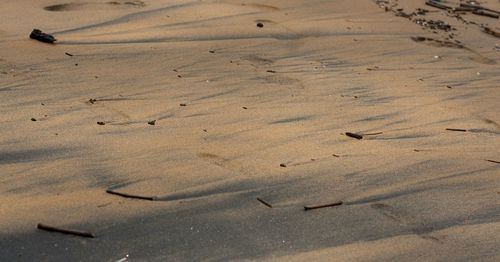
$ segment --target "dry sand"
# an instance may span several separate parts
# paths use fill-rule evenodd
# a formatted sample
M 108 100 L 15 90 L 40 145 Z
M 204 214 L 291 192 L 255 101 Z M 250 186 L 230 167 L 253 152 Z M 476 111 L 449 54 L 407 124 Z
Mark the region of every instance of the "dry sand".
M 285 261 L 500 261 L 500 163 L 500 98 L 500 39 L 483 32 L 480 23 L 500 32 L 500 20 L 466 13 L 460 21 L 441 10 L 424 5 L 424 1 L 375 1 L 370 0 L 184 1 L 178 0 L 112 1 L 1 0 L 0 13 L 0 261 L 116 261 L 128 255 L 128 261 L 270 260 Z M 422 7 L 432 12 L 411 17 L 446 21 L 457 30 L 449 31 L 426 29 L 397 13 L 400 7 L 408 14 Z M 90 239 L 36 230 L 37 223 L 93 232 L 98 238 Z M 39 28 L 59 39 L 54 46 L 27 38 L 33 28 Z M 130 199 L 105 193 L 109 187 L 124 193 L 157 197 L 157 201 Z M 343 200 L 343 205 L 304 212 L 303 205 L 326 204 Z M 500 11 L 500 1 L 486 0 L 483 5 Z M 361 140 L 345 136 L 345 131 L 368 135 Z M 273 205 L 270 209 L 256 200 L 257 196 Z M 435 39 L 417 42 L 410 38 L 418 36 Z M 467 129 L 467 133 L 450 131 L 445 128 Z

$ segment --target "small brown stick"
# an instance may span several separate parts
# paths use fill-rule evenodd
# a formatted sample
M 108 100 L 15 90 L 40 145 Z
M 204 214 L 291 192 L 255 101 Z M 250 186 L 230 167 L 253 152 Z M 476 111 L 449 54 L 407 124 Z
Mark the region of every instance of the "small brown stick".
M 425 2 L 425 4 L 433 7 L 445 10 L 449 10 L 453 8 L 450 7 L 433 1 L 433 0 L 429 0 Z
M 495 31 L 492 29 L 488 27 L 484 27 L 483 29 L 483 33 L 484 32 L 493 36 L 496 36 L 494 37 L 500 38 L 500 32 Z
M 498 14 L 487 11 L 481 10 L 475 10 L 471 13 L 478 15 L 485 16 L 498 19 L 499 17 L 499 15 Z
M 272 208 L 272 205 L 260 198 L 256 198 L 256 200 L 257 200 L 264 205 L 270 208 Z
M 363 137 L 364 136 L 355 133 L 347 132 L 346 131 L 345 135 L 350 137 L 358 139 L 362 139 Z
M 146 196 L 141 196 L 124 193 L 114 191 L 110 189 L 107 189 L 106 192 L 107 193 L 120 196 L 122 197 L 129 198 L 145 200 L 153 201 L 157 200 L 157 197 L 153 196 L 152 197 Z
M 304 206 L 304 210 L 306 211 L 314 209 L 316 209 L 328 207 L 338 206 L 344 204 L 342 203 L 344 202 L 341 201 L 337 202 L 329 204 L 313 206 Z
M 500 161 L 492 160 L 486 160 L 486 161 L 494 163 L 500 164 Z
M 462 129 L 450 128 L 446 128 L 447 131 L 451 131 L 466 132 L 467 130 L 466 129 Z
M 498 11 L 481 6 L 477 5 L 475 5 L 464 3 L 460 3 L 460 6 L 463 7 L 468 7 L 474 9 L 480 9 L 495 13 L 500 14 L 500 11 Z
M 38 229 L 47 231 L 63 233 L 64 234 L 69 234 L 78 236 L 91 238 L 95 238 L 95 235 L 89 232 L 79 231 L 63 229 L 50 226 L 41 224 L 39 223 L 37 226 Z

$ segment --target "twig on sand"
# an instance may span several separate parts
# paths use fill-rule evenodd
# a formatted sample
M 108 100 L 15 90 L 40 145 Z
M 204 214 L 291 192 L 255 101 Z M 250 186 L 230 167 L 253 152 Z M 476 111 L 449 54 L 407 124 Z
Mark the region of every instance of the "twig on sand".
M 485 16 L 498 19 L 499 17 L 499 15 L 495 13 L 489 11 L 479 10 L 475 10 L 473 11 L 472 12 L 472 13 L 478 15 Z
M 110 189 L 107 189 L 106 192 L 107 193 L 120 196 L 122 197 L 129 198 L 145 200 L 153 201 L 157 200 L 157 197 L 155 196 L 143 196 L 135 195 L 124 193 L 114 191 Z
M 264 205 L 270 208 L 272 208 L 272 205 L 260 198 L 256 198 L 256 200 L 257 200 Z
M 445 10 L 451 10 L 452 8 L 448 6 L 442 4 L 434 1 L 433 0 L 429 0 L 425 2 L 425 4 L 433 7 Z
M 500 164 L 500 161 L 492 160 L 486 160 L 486 161 L 494 163 Z
M 47 231 L 63 233 L 63 234 L 67 234 L 74 235 L 78 236 L 91 238 L 95 238 L 95 235 L 92 233 L 88 232 L 71 230 L 54 227 L 42 224 L 39 223 L 37 226 L 38 229 Z
M 340 201 L 338 202 L 337 202 L 329 204 L 320 205 L 312 206 L 304 206 L 304 210 L 307 211 L 309 210 L 323 208 L 328 207 L 339 206 L 343 204 L 343 203 L 344 202 Z
M 466 129 L 462 129 L 452 128 L 446 128 L 447 131 L 451 131 L 466 132 L 467 130 Z
M 346 136 L 358 139 L 362 139 L 363 137 L 364 136 L 355 133 L 347 132 L 345 134 Z

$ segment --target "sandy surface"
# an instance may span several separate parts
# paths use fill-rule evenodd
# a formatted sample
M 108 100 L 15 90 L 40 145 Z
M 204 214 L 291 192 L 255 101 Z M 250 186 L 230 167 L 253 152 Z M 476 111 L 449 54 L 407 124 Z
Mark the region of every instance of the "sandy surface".
M 0 12 L 0 261 L 115 261 L 129 256 L 127 261 L 271 260 L 285 261 L 500 261 L 500 39 L 483 32 L 481 24 L 499 32 L 500 20 L 466 13 L 459 20 L 420 1 L 331 0 L 223 1 L 107 1 L 2 0 Z M 98 237 L 91 239 L 36 230 L 37 223 L 92 232 Z M 426 29 L 413 21 L 418 18 L 447 21 L 456 31 Z M 34 27 L 54 35 L 58 40 L 54 46 L 27 38 Z M 158 201 L 131 199 L 105 193 L 108 188 L 124 193 L 153 197 Z M 304 212 L 303 206 L 332 203 L 343 200 L 343 205 Z M 406 18 L 397 9 L 409 14 L 422 7 L 431 12 Z M 500 1 L 486 0 L 483 5 L 500 11 Z M 346 136 L 345 131 L 364 135 L 362 141 Z M 273 205 L 271 209 L 257 201 L 257 197 Z M 449 131 L 445 128 L 463 129 L 467 132 Z

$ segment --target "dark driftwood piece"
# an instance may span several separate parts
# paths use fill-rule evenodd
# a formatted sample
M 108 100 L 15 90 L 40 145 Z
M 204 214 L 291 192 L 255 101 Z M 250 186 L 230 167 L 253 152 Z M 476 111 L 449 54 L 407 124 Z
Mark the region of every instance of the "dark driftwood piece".
M 306 211 L 314 209 L 324 208 L 328 207 L 339 206 L 343 204 L 343 203 L 344 202 L 340 201 L 338 202 L 337 202 L 329 204 L 320 205 L 312 206 L 304 206 L 304 210 Z
M 433 7 L 445 10 L 449 10 L 453 8 L 450 7 L 437 2 L 430 0 L 429 0 L 425 2 L 425 4 Z
M 48 43 L 53 43 L 58 40 L 57 39 L 51 35 L 44 33 L 41 30 L 37 29 L 33 29 L 33 30 L 30 35 L 30 38 L 33 39 L 43 42 Z
M 112 189 L 107 189 L 106 192 L 107 193 L 120 196 L 122 197 L 129 198 L 145 200 L 153 201 L 157 200 L 157 197 L 153 196 L 141 196 L 124 193 L 119 192 L 111 190 Z
M 362 135 L 354 133 L 348 132 L 345 133 L 346 136 L 358 139 L 362 139 L 363 137 Z
M 38 224 L 37 227 L 38 229 L 53 232 L 57 232 L 65 234 L 75 235 L 78 236 L 91 238 L 95 238 L 95 235 L 92 233 L 88 232 L 71 230 L 59 228 L 41 224 Z
M 489 11 L 485 11 L 480 9 L 476 10 L 475 10 L 471 13 L 478 15 L 485 16 L 498 19 L 499 17 L 499 15 L 495 13 Z
M 484 27 L 483 29 L 483 33 L 484 32 L 493 36 L 496 36 L 494 37 L 500 38 L 500 32 L 495 31 L 492 29 L 488 27 Z
M 264 205 L 270 208 L 272 208 L 272 205 L 260 198 L 256 198 L 256 200 L 257 200 Z
M 500 164 L 500 161 L 492 160 L 486 160 L 486 161 L 498 164 Z
M 466 129 L 462 129 L 452 128 L 446 128 L 447 131 L 451 131 L 466 132 L 467 130 Z

